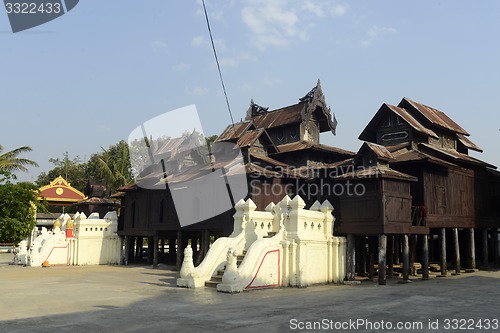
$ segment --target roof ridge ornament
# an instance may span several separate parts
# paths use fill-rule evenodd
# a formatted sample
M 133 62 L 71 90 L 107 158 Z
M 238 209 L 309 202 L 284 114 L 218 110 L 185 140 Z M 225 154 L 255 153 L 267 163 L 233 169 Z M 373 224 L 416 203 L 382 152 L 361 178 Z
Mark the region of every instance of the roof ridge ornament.
M 308 102 L 312 100 L 313 100 L 315 92 L 318 86 L 316 86 L 312 88 L 304 97 L 300 98 L 299 99 L 300 102 Z
M 256 116 L 263 114 L 268 112 L 269 108 L 270 107 L 264 107 L 254 103 L 253 99 L 251 99 L 250 106 L 247 112 L 245 120 L 249 120 Z

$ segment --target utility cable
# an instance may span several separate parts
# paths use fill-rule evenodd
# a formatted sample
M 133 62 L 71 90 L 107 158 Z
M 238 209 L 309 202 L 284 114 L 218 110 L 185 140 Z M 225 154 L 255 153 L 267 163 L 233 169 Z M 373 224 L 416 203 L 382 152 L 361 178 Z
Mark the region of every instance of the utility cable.
M 231 120 L 232 126 L 235 132 L 235 128 L 234 121 L 229 102 L 221 70 L 216 50 L 211 30 L 209 19 L 206 8 L 204 0 L 202 0 L 203 7 L 207 25 L 208 30 L 210 37 L 212 47 L 214 54 L 221 83 L 227 106 Z

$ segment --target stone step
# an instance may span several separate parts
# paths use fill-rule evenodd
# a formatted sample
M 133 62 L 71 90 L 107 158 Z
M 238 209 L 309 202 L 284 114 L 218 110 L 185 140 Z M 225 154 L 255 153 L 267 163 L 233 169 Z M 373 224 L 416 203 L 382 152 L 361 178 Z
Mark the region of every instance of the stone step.
M 213 275 L 210 280 L 205 282 L 205 286 L 208 287 L 212 288 L 216 288 L 218 284 L 222 283 L 222 277 L 225 271 L 225 266 L 224 269 L 218 270 L 216 271 L 216 275 Z M 243 251 L 242 255 L 238 255 L 237 258 L 237 265 L 240 265 L 243 260 L 245 256 L 247 251 Z
M 205 287 L 216 288 L 217 288 L 217 286 L 220 282 L 211 281 L 210 279 L 210 281 L 206 281 L 205 283 Z
M 210 280 L 209 281 L 220 283 L 222 282 L 222 276 L 218 276 L 219 275 L 215 276 L 212 276 Z

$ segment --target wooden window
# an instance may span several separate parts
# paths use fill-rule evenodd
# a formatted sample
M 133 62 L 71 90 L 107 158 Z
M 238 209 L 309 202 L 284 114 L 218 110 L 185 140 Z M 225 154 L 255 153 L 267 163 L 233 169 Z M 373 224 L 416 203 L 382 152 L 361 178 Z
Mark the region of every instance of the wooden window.
M 437 187 L 436 185 L 436 192 L 438 208 L 439 213 L 443 215 L 446 210 L 447 203 L 446 200 L 446 188 L 443 186 L 438 185 Z
M 390 128 L 391 126 L 391 117 L 386 117 L 388 118 L 384 119 L 383 123 L 382 121 L 381 127 Z
M 389 142 L 389 141 L 402 140 L 406 139 L 410 136 L 409 135 L 407 131 L 397 131 L 399 132 L 387 133 L 382 135 L 381 137 L 382 141 Z
M 284 140 L 284 132 L 283 130 L 279 130 L 277 134 L 277 140 L 281 142 Z

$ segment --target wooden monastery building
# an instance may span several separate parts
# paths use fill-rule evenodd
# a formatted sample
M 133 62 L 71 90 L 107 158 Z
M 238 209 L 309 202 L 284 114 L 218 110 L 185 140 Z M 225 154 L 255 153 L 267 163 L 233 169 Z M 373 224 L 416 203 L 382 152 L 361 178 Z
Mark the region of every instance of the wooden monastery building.
M 244 120 L 228 126 L 211 146 L 210 152 L 194 148 L 192 143 L 200 138 L 196 132 L 181 137 L 165 139 L 155 147 L 154 155 L 163 162 L 146 168 L 140 175 L 136 183 L 120 188 L 122 205 L 119 223 L 119 233 L 125 241 L 125 263 L 144 258 L 155 265 L 159 262 L 175 263 L 180 267 L 183 249 L 191 243 L 196 264 L 200 262 L 215 238 L 229 235 L 233 227 L 232 209 L 198 223 L 181 226 L 172 195 L 175 186 L 207 176 L 218 167 L 226 166 L 225 180 L 243 175 L 247 178 L 246 189 L 237 191 L 227 186 L 230 193 L 245 193 L 244 197 L 230 196 L 232 205 L 241 199 L 251 198 L 262 211 L 271 202 L 278 202 L 286 195 L 300 195 L 309 206 L 316 200 L 328 200 L 334 205 L 334 233 L 348 237 L 348 280 L 358 275 L 374 277 L 377 272 L 380 284 L 401 269 L 405 279 L 420 266 L 424 277 L 428 278 L 429 268 L 439 268 L 446 276 L 448 263 L 452 264 L 457 272 L 461 271 L 461 254 L 466 260 L 464 268 L 476 269 L 476 251 L 481 265 L 498 260 L 498 229 L 500 225 L 500 174 L 494 166 L 470 156 L 468 150 L 483 151 L 469 139 L 469 133 L 442 112 L 404 97 L 398 106 L 383 104 L 359 136 L 363 143 L 357 153 L 320 143 L 320 133 L 327 132 L 335 134 L 337 121 L 326 103 L 319 80 L 317 85 L 296 104 L 273 110 L 262 107 L 251 101 Z M 195 211 L 204 205 L 199 200 L 211 197 L 211 193 L 200 191 L 200 197 L 187 198 Z M 232 163 L 233 152 L 241 151 L 240 163 Z
M 329 164 L 345 160 L 354 156 L 353 152 L 321 144 L 320 133 L 328 131 L 335 133 L 336 121 L 325 101 L 319 80 L 317 86 L 295 104 L 272 111 L 258 105 L 251 101 L 244 120 L 226 128 L 211 147 L 212 155 L 207 160 L 207 167 L 193 166 L 192 160 L 202 158 L 199 149 L 188 150 L 184 147 L 190 146 L 194 135 L 166 140 L 156 150 L 154 154 L 164 156 L 166 174 L 175 174 L 175 181 L 164 184 L 151 186 L 147 189 L 135 183 L 118 189 L 124 193 L 119 224 L 119 234 L 125 237 L 127 262 L 141 256 L 144 239 L 148 239 L 148 249 L 154 249 L 146 255 L 155 264 L 159 261 L 176 262 L 178 267 L 182 261 L 182 249 L 190 243 L 193 248 L 194 257 L 199 263 L 207 251 L 211 241 L 218 237 L 229 235 L 232 230 L 234 209 L 199 223 L 181 227 L 175 208 L 170 188 L 180 181 L 187 181 L 199 178 L 211 172 L 211 168 L 227 164 L 227 154 L 218 154 L 219 149 L 225 150 L 227 146 L 240 148 L 242 158 L 242 167 L 229 168 L 226 176 L 230 177 L 244 174 L 247 178 L 247 189 L 243 198 L 233 198 L 233 204 L 242 199 L 252 198 L 259 210 L 263 210 L 271 202 L 279 202 L 286 194 L 294 195 L 303 182 L 310 182 L 311 178 L 307 171 L 309 167 Z M 156 185 L 164 174 L 162 167 L 158 165 L 145 170 L 141 175 L 141 181 Z M 193 210 L 201 203 L 193 201 Z M 212 193 L 207 193 L 202 198 L 210 197 Z M 310 205 L 316 198 L 310 198 Z
M 339 197 L 338 205 L 339 217 L 336 231 L 347 235 L 351 239 L 349 253 L 351 266 L 347 268 L 352 280 L 355 270 L 364 275 L 368 266 L 370 278 L 373 276 L 375 253 L 382 254 L 378 261 L 383 274 L 379 274 L 379 282 L 385 283 L 385 265 L 381 266 L 387 258 L 389 266 L 389 276 L 393 274 L 393 264 L 403 261 L 403 275 L 407 280 L 410 268 L 417 259 L 421 262 L 423 277 L 428 278 L 428 260 L 438 261 L 442 276 L 447 274 L 447 252 L 452 254 L 452 262 L 457 273 L 461 272 L 461 255 L 467 259 L 467 269 L 476 269 L 476 243 L 480 243 L 480 263 L 485 266 L 492 260 L 498 261 L 498 228 L 500 224 L 500 211 L 496 202 L 500 193 L 500 175 L 494 166 L 468 155 L 469 150 L 483 151 L 468 138 L 470 134 L 442 112 L 404 97 L 398 106 L 383 104 L 358 138 L 365 141 L 354 160 L 355 166 L 362 166 L 359 170 L 338 178 L 352 178 L 367 185 L 365 196 Z M 379 179 L 376 183 L 367 174 Z M 356 268 L 356 251 L 359 264 Z M 480 231 L 480 236 L 475 235 L 475 230 Z M 356 210 L 361 205 L 364 209 Z

